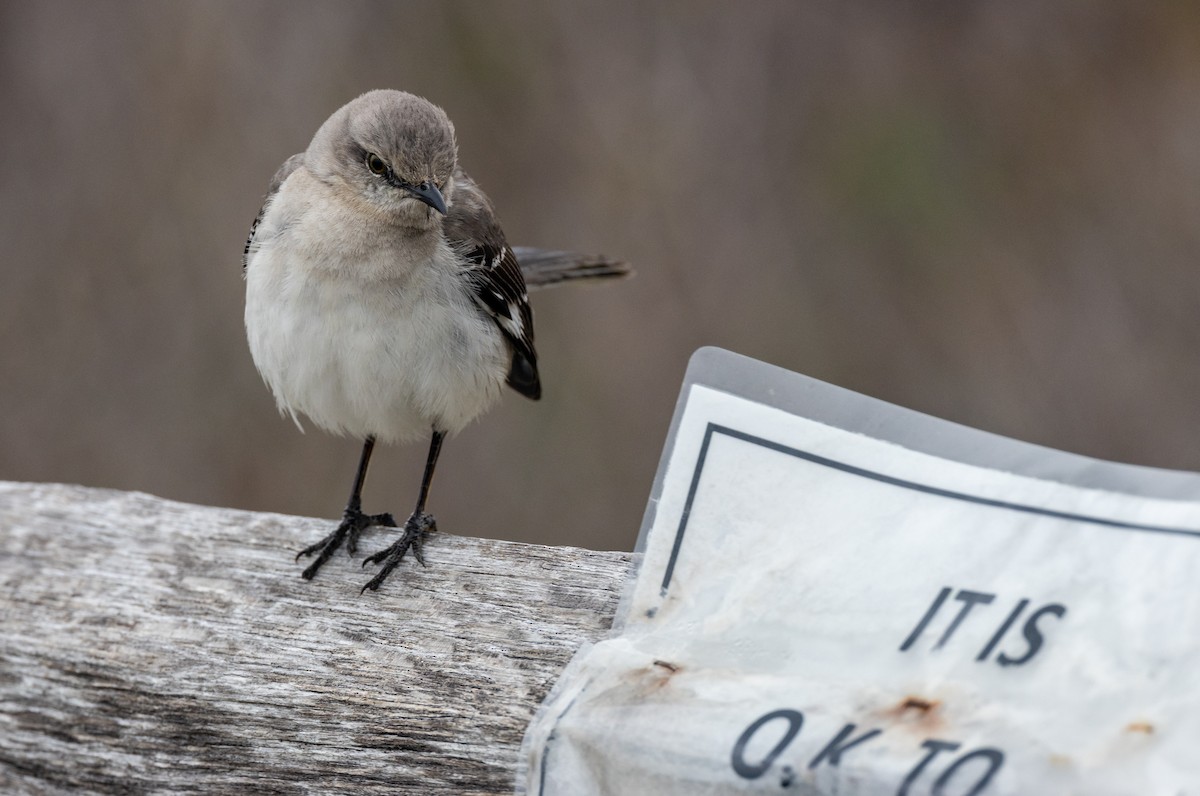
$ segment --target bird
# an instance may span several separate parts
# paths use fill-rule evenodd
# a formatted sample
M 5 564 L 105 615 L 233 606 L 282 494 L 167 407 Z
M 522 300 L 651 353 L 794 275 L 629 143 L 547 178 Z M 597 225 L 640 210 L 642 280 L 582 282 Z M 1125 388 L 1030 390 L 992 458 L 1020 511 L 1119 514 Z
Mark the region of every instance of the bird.
M 354 555 L 361 533 L 372 526 L 398 527 L 392 513 L 366 514 L 360 497 L 376 441 L 404 444 L 429 435 L 429 447 L 415 505 L 395 543 L 363 560 L 380 568 L 360 591 L 377 590 L 409 552 L 424 566 L 424 539 L 438 527 L 425 508 L 444 439 L 457 433 L 494 404 L 506 386 L 534 401 L 542 392 L 528 289 L 532 286 L 629 275 L 630 268 L 620 260 L 509 245 L 490 199 L 459 165 L 455 128 L 442 108 L 417 95 L 392 89 L 363 93 L 337 110 L 319 127 L 305 151 L 288 158 L 272 178 L 260 212 L 252 223 L 241 260 L 246 290 L 244 321 L 251 357 L 281 411 L 302 428 L 301 415 L 325 431 L 364 440 L 350 495 L 338 526 L 325 537 L 300 551 L 295 558 L 315 556 L 301 575 L 310 580 L 341 546 Z

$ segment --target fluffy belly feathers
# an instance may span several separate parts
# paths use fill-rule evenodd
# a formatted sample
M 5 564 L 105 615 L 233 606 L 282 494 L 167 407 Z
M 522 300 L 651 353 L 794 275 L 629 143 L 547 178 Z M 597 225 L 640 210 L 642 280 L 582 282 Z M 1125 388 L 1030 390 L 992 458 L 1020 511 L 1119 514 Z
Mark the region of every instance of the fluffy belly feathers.
M 281 252 L 263 249 L 247 268 L 246 329 L 254 362 L 273 393 L 280 410 L 293 415 L 302 414 L 327 431 L 394 442 L 423 437 L 435 429 L 455 434 L 491 405 L 502 391 L 510 354 L 499 330 L 475 308 L 472 297 L 458 284 L 456 274 L 417 269 L 406 280 L 380 280 L 367 285 L 344 274 L 315 272 L 281 261 Z

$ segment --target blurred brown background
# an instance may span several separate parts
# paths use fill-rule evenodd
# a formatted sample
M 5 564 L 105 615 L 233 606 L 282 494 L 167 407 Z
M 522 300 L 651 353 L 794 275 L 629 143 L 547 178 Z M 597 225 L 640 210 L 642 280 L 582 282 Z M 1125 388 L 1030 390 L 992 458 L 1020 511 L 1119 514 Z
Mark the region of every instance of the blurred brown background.
M 513 243 L 619 254 L 638 268 L 638 279 L 600 289 L 563 288 L 534 295 L 546 398 L 538 405 L 515 396 L 446 446 L 430 506 L 447 532 L 619 549 L 632 546 L 688 355 L 700 345 L 715 344 L 886 400 L 1007 435 L 1104 458 L 1200 470 L 1200 5 L 1178 2 L 561 3 L 125 2 L 0 3 L 0 479 L 62 481 L 140 490 L 189 501 L 335 518 L 344 504 L 360 443 L 297 430 L 277 414 L 243 344 L 240 251 L 271 174 L 341 104 L 371 87 L 407 88 L 443 106 L 457 125 L 463 164 L 494 198 Z M 406 514 L 413 501 L 425 448 L 377 450 L 364 508 Z

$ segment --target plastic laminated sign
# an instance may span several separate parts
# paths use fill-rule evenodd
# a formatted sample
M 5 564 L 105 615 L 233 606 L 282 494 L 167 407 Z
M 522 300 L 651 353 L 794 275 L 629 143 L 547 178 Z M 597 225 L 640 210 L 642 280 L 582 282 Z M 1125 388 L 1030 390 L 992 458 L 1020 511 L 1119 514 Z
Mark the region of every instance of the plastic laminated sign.
M 518 789 L 539 796 L 590 794 L 859 794 L 875 796 L 1200 795 L 1200 475 L 1102 462 L 998 437 L 874 400 L 718 349 L 706 348 L 692 357 L 638 540 L 636 576 L 622 600 L 611 637 L 577 652 L 527 730 Z

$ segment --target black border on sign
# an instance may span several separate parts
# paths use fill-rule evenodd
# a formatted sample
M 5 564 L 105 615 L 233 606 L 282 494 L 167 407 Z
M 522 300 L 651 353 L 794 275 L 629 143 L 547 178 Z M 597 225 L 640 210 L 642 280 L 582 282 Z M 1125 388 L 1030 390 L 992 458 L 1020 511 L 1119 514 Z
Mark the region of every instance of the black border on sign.
M 937 496 L 996 508 L 1125 530 L 1200 538 L 1200 530 L 1140 524 L 1092 516 L 1059 511 L 1028 505 L 986 498 L 931 486 L 887 475 L 851 465 L 798 449 L 725 426 L 708 422 L 669 559 L 665 568 L 660 595 L 666 596 L 681 548 L 712 436 L 717 433 L 836 470 L 894 486 Z

